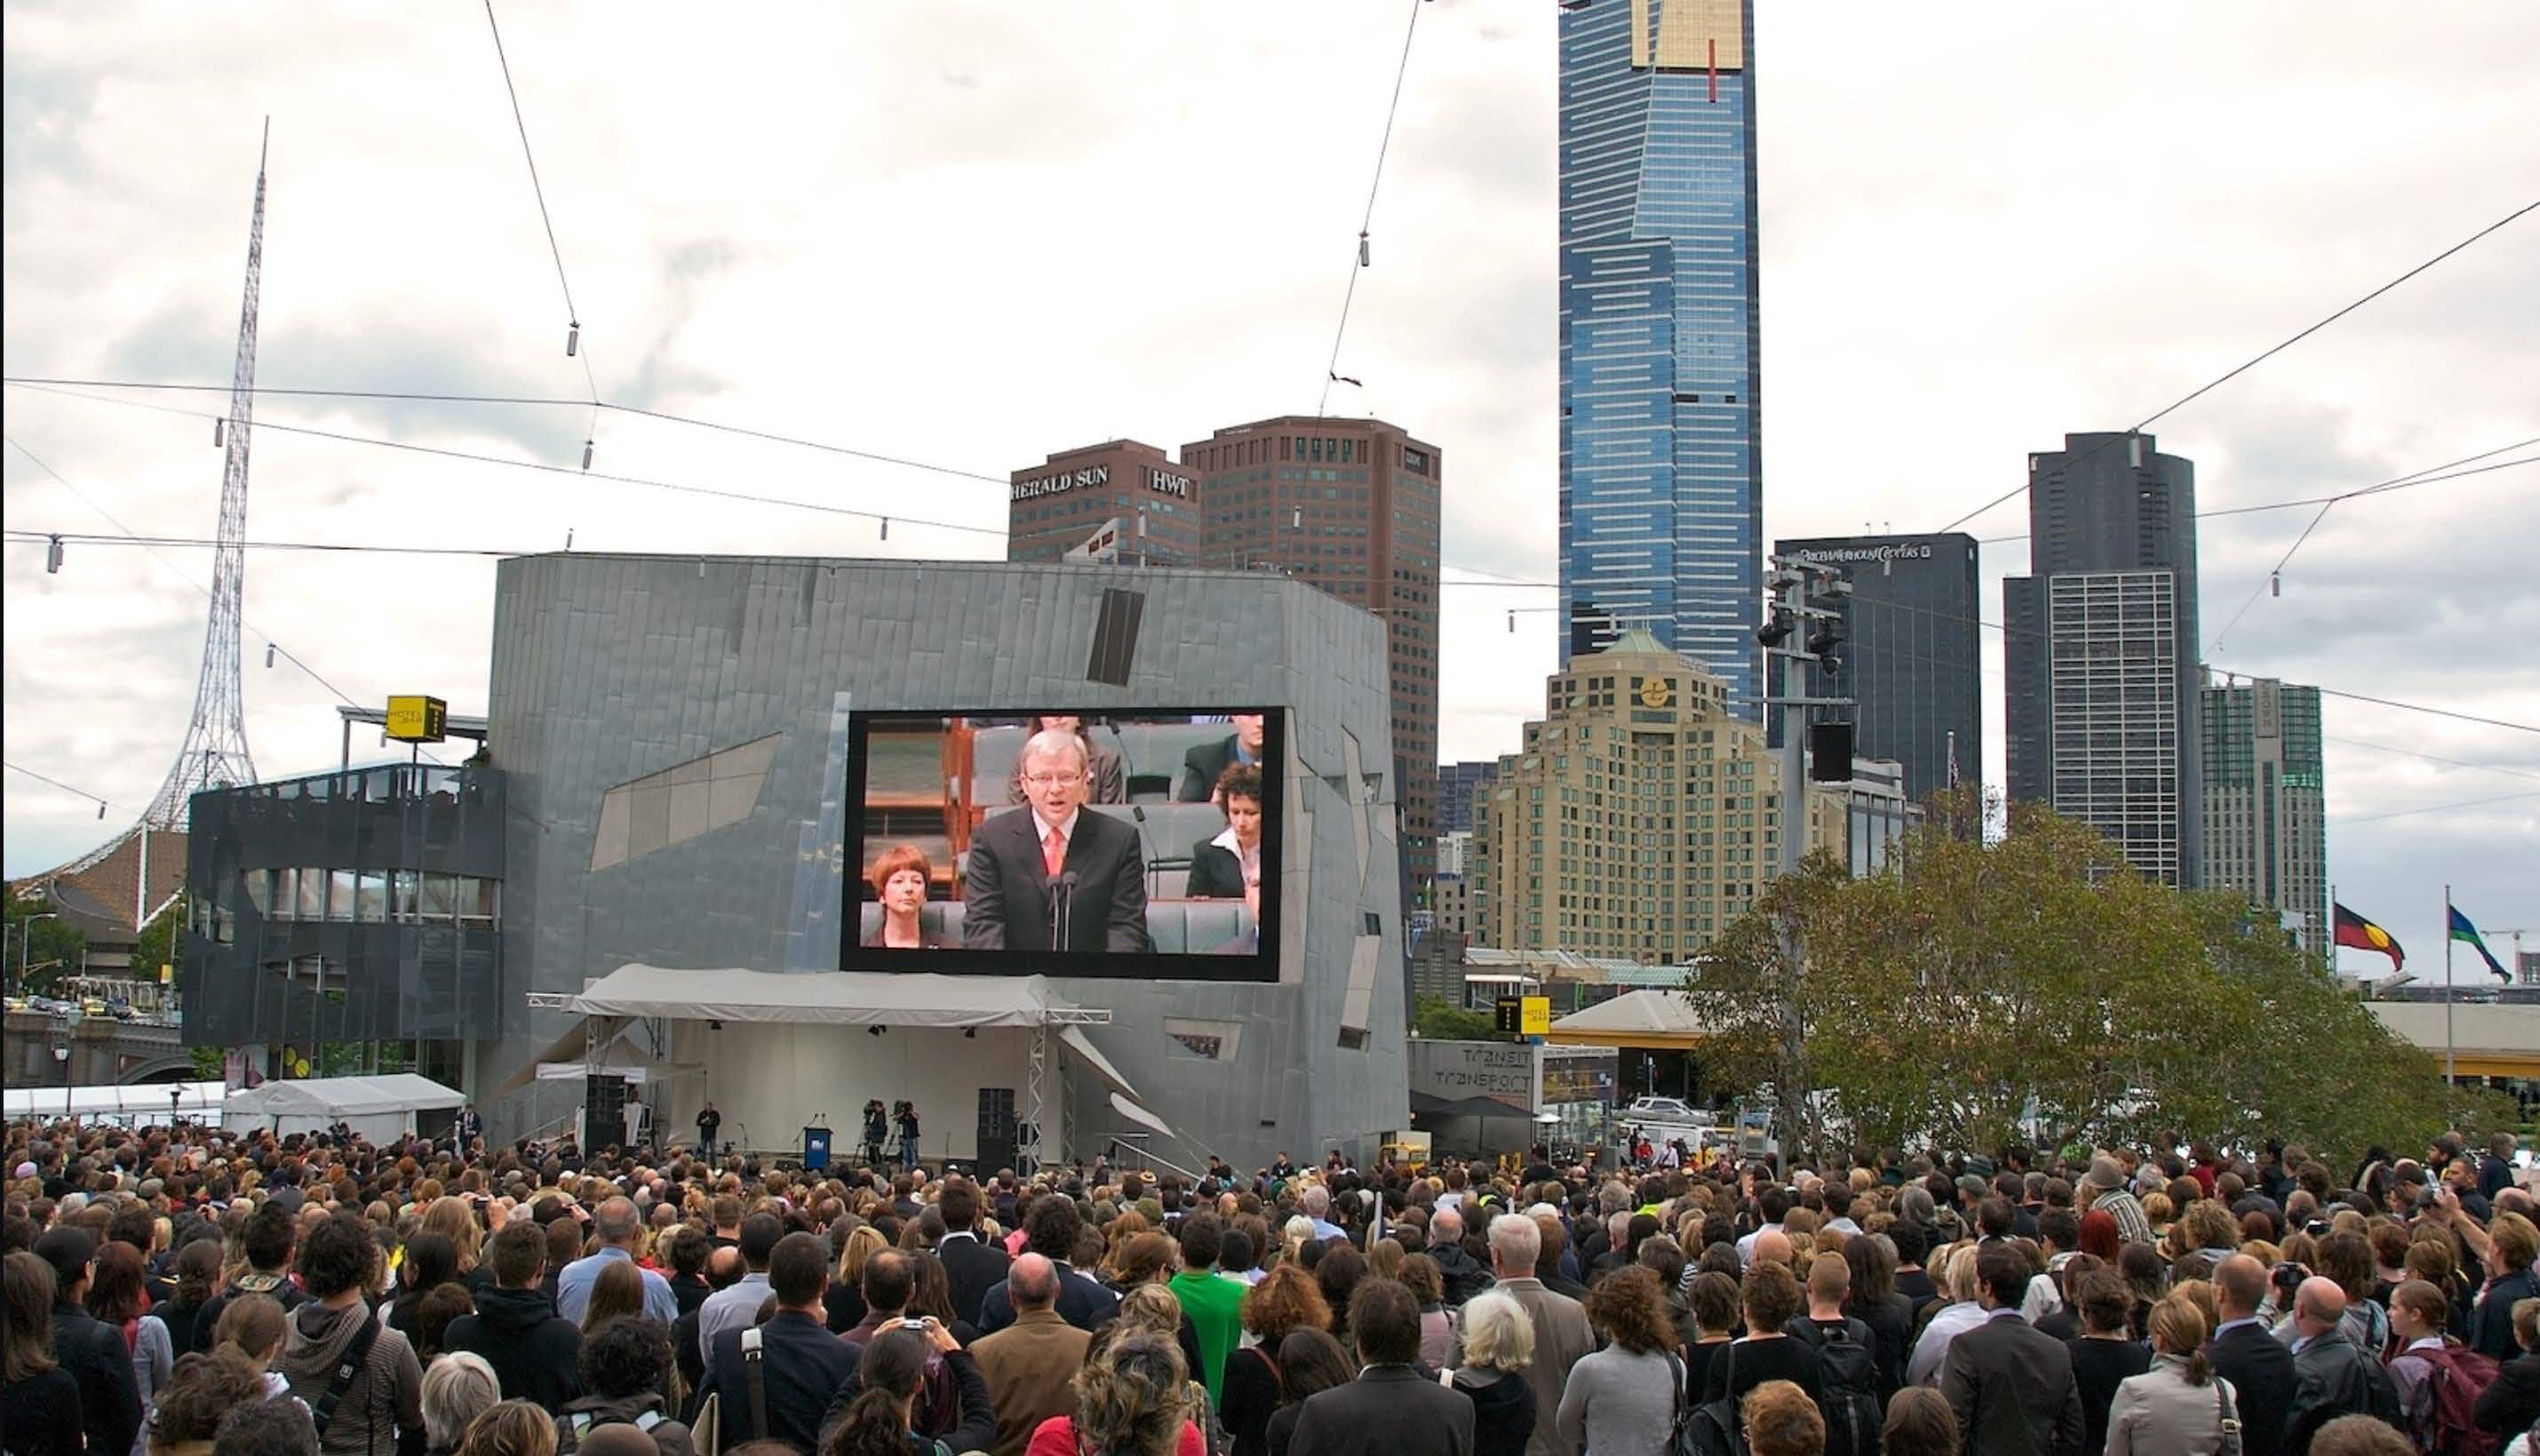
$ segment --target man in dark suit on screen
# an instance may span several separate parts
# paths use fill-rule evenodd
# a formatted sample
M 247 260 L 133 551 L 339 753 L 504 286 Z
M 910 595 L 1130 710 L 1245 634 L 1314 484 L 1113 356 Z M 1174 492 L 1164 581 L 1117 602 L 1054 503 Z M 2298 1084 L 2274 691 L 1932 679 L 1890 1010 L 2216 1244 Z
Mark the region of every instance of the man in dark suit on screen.
M 1178 801 L 1209 802 L 1224 772 L 1236 763 L 1260 765 L 1264 735 L 1263 715 L 1231 715 L 1235 731 L 1223 739 L 1193 747 L 1186 753 L 1184 768 L 1174 797 Z
M 1064 898 L 1064 950 L 1150 953 L 1142 846 L 1133 826 L 1083 809 L 1090 789 L 1084 740 L 1072 733 L 1044 729 L 1027 740 L 1020 757 L 1026 806 L 988 817 L 973 836 L 963 873 L 964 942 L 970 949 L 1051 950 L 1053 892 Z M 1059 883 L 1072 875 L 1072 891 Z

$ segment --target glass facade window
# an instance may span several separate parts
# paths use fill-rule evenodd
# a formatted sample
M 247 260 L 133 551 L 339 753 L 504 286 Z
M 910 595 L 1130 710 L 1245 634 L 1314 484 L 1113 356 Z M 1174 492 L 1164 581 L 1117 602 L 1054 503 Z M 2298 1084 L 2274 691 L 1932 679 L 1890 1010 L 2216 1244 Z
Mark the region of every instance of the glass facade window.
M 1754 717 L 1760 656 L 1751 636 L 1761 591 L 1754 137 L 1751 2 L 1695 4 L 1692 0 L 1582 0 L 1559 16 L 1559 567 L 1568 619 L 1563 658 L 1600 650 L 1625 629 L 1640 626 L 1725 681 L 1735 715 Z M 1677 64 L 1686 52 L 1735 58 L 1716 68 Z M 1709 35 L 1712 25 L 1735 25 L 1735 34 Z
M 326 888 L 325 899 L 325 919 L 330 922 L 351 923 L 357 919 L 355 911 L 355 877 L 351 871 L 338 869 L 321 870 Z

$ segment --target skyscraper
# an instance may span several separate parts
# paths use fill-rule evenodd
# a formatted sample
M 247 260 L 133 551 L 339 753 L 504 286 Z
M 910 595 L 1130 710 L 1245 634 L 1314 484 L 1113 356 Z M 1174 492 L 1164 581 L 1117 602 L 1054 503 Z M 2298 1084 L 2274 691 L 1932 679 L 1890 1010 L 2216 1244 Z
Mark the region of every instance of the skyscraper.
M 1121 440 L 1049 454 L 1044 463 L 1014 470 L 1010 478 L 1008 561 L 1058 561 L 1112 522 L 1118 523 L 1115 559 L 1135 564 L 1198 565 L 1202 535 L 1202 500 L 1198 480 L 1157 447 Z
M 1439 770 L 1439 803 L 1437 813 L 1438 832 L 1442 835 L 1457 831 L 1469 831 L 1474 825 L 1474 805 L 1476 797 L 1496 776 L 1499 763 L 1495 760 L 1463 761 L 1442 765 Z
M 1834 537 L 1777 541 L 1773 553 L 1840 568 L 1852 586 L 1851 595 L 1839 598 L 1844 645 L 1836 652 L 1842 670 L 1829 675 L 1811 663 L 1805 668 L 1809 697 L 1854 697 L 1854 707 L 1808 709 L 1811 719 L 1854 722 L 1856 755 L 1902 764 L 1901 796 L 1915 802 L 1949 785 L 1951 753 L 1965 782 L 1981 780 L 1983 763 L 1977 541 L 1963 532 L 1938 535 Z
M 2031 575 L 2004 581 L 2009 789 L 2012 799 L 2042 801 L 2097 827 L 2145 873 L 2184 887 L 2201 884 L 2205 867 L 2194 467 L 2187 458 L 2158 453 L 2148 434 L 2068 434 L 2065 449 L 2029 456 Z
M 2326 881 L 2320 691 L 2266 678 L 2215 685 L 2209 675 L 2201 694 L 2204 770 L 2205 882 L 2209 887 L 2235 887 L 2256 903 L 2299 919 L 2293 929 L 2302 950 L 2317 957 L 2329 954 L 2331 928 Z
M 1207 502 L 1203 563 L 1225 568 L 1281 570 L 1382 618 L 1389 630 L 1395 766 L 1404 820 L 1403 862 L 1415 896 L 1434 873 L 1439 678 L 1438 603 L 1442 458 L 1437 448 L 1379 420 L 1294 415 L 1224 428 L 1180 450 L 1181 464 L 1202 478 Z
M 1474 841 L 1465 863 L 1474 936 L 1484 944 L 1512 950 L 1562 950 L 1670 965 L 1700 953 L 1744 910 L 1776 871 L 1783 817 L 1778 764 L 1759 726 L 1730 717 L 1725 681 L 1687 665 L 1645 629 L 1633 628 L 1601 653 L 1580 655 L 1546 682 L 1546 718 L 1524 725 L 1521 752 L 1501 758 L 1498 778 L 1476 792 Z M 1806 843 L 1843 851 L 1847 828 L 1843 797 L 1813 786 L 1806 795 Z
M 1748 0 L 1561 0 L 1559 103 L 1559 570 L 1567 626 L 1561 659 L 1599 650 L 1625 628 L 1638 627 L 1728 684 L 1731 712 L 1752 719 L 1758 711 L 1761 520 L 1755 140 L 1751 83 L 1752 20 Z

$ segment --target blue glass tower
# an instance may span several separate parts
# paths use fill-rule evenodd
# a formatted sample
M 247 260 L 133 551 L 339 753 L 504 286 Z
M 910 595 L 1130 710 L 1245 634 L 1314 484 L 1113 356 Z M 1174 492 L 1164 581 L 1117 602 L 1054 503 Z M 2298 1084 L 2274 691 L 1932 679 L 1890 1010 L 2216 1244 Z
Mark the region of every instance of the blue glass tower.
M 1637 625 L 1729 683 L 1733 712 L 1758 715 L 1761 517 L 1751 0 L 1560 0 L 1560 579 L 1568 624 L 1563 659 L 1603 649 L 1620 631 Z

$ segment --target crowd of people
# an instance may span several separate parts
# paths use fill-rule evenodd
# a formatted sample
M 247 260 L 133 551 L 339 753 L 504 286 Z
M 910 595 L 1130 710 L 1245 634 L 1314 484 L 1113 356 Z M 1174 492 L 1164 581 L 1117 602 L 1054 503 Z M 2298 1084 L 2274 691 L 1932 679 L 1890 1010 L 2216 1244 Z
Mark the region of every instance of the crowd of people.
M 1517 1168 L 1274 1163 L 1188 1181 L 1095 1163 L 973 1178 L 918 1166 L 810 1172 L 746 1158 L 406 1139 L 376 1147 L 357 1140 L 20 1124 L 6 1130 L 5 1449 L 10 1456 L 1596 1456 L 2123 1453 L 2352 1456 L 2532 1451 L 2540 1411 L 2540 1232 L 2507 1137 L 2475 1153 L 2449 1133 L 2413 1157 L 2373 1148 L 2346 1173 L 2298 1146 L 2224 1152 L 2200 1144 L 1935 1158 L 1858 1147 L 1817 1167 L 1561 1168 L 1537 1150 Z

